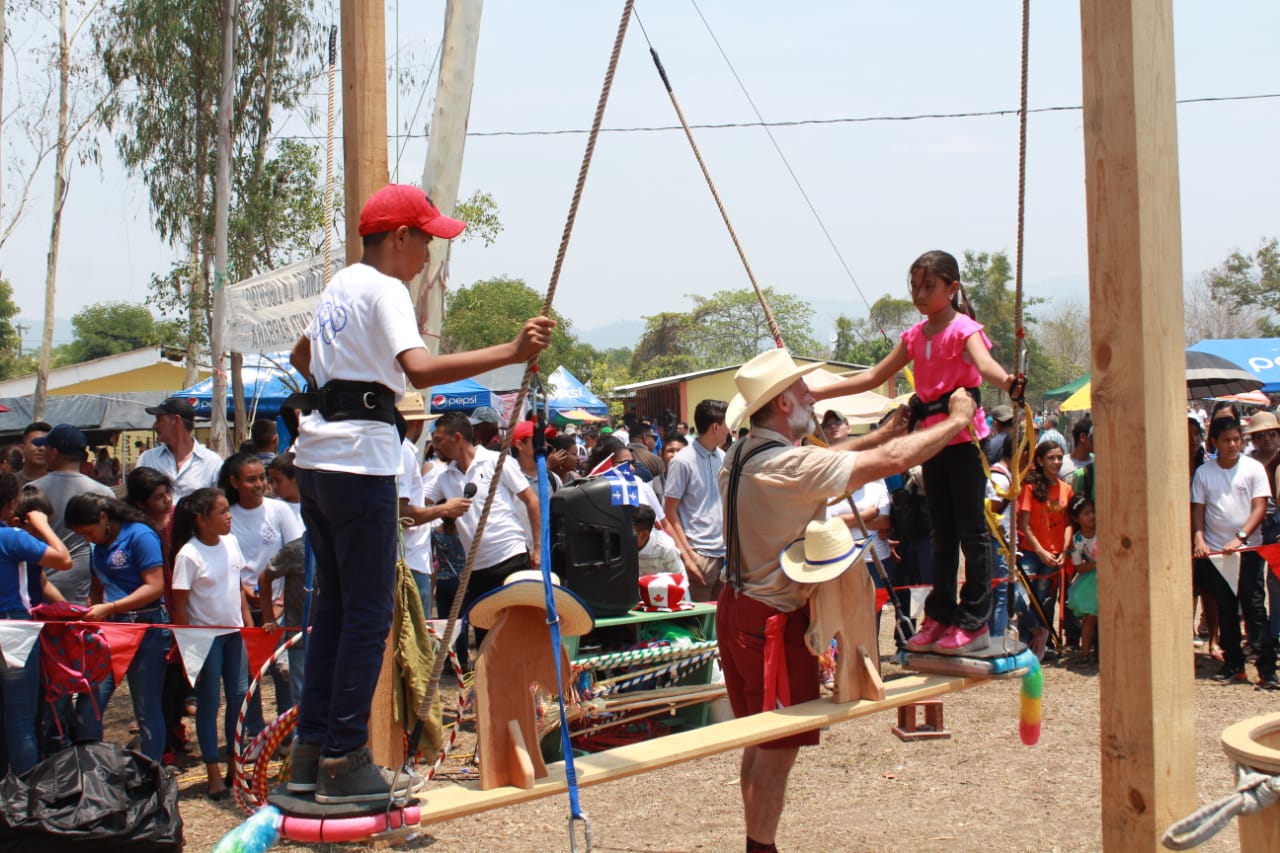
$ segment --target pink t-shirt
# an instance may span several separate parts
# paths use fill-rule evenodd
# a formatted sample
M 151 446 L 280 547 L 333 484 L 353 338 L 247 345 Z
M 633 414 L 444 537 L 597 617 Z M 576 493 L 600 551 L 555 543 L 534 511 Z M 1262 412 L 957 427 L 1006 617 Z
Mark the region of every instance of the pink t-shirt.
M 982 376 L 965 350 L 966 341 L 974 334 L 979 334 L 984 345 L 990 350 L 991 343 L 980 324 L 963 313 L 957 313 L 955 318 L 940 332 L 928 337 L 923 330 L 927 321 L 922 321 L 903 332 L 901 338 L 914 365 L 916 392 L 920 399 L 927 403 L 935 401 L 948 392 L 958 388 L 977 388 L 983 383 Z M 979 406 L 973 418 L 973 427 L 979 440 L 985 438 L 989 432 L 984 410 Z M 924 418 L 919 426 L 928 426 L 946 419 L 943 413 Z M 962 444 L 972 440 L 967 430 L 958 434 L 949 444 Z

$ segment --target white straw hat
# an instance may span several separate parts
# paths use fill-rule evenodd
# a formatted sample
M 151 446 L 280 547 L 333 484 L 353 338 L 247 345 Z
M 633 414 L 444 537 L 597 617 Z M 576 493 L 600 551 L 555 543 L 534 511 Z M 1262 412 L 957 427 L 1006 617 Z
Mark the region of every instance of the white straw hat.
M 441 415 L 428 413 L 423 395 L 416 391 L 406 391 L 402 397 L 396 404 L 396 408 L 406 421 L 430 421 L 438 419 Z
M 804 375 L 824 366 L 826 362 L 815 362 L 798 365 L 785 348 L 774 348 L 758 355 L 742 365 L 736 373 L 734 379 L 738 392 L 730 402 L 726 412 L 726 426 L 735 431 L 741 423 Z
M 472 603 L 468 612 L 468 620 L 475 627 L 484 630 L 493 628 L 497 621 L 499 613 L 505 608 L 523 606 L 546 610 L 546 599 L 542 573 L 538 570 L 525 570 L 511 573 L 502 586 L 479 597 Z M 593 616 L 585 602 L 574 593 L 560 586 L 559 578 L 553 572 L 550 576 L 554 588 L 555 608 L 560 621 L 560 633 L 564 636 L 580 636 L 589 633 L 594 626 Z
M 854 540 L 848 527 L 839 517 L 822 521 L 812 521 L 807 525 L 804 537 L 790 544 L 780 556 L 780 564 L 785 576 L 798 583 L 819 583 L 836 578 L 861 557 L 871 539 L 859 541 Z

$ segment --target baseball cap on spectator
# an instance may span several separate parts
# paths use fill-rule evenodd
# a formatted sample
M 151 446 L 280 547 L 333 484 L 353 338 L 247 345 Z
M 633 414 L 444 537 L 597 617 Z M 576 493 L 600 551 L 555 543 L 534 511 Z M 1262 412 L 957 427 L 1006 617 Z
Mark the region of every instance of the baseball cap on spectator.
M 54 449 L 64 456 L 81 459 L 85 458 L 88 441 L 84 433 L 73 425 L 63 423 L 55 426 L 45 435 L 33 439 L 32 443 L 36 446 L 43 446 Z
M 415 228 L 429 235 L 446 239 L 457 237 L 466 228 L 466 223 L 443 215 L 421 188 L 405 184 L 389 184 L 373 194 L 362 208 L 359 220 L 359 234 L 363 236 L 394 231 L 401 226 Z
M 822 421 L 822 426 L 825 427 L 829 425 L 845 421 L 845 417 L 840 413 L 834 409 L 828 409 L 823 416 Z
M 491 407 L 487 406 L 482 406 L 475 409 L 469 417 L 469 421 L 473 426 L 483 423 L 495 424 L 500 424 L 500 417 L 497 411 Z
M 188 422 L 194 422 L 196 415 L 193 405 L 187 398 L 174 396 L 168 398 L 159 405 L 145 408 L 145 413 L 152 415 L 178 415 Z
M 572 423 L 568 423 L 562 431 L 562 435 L 577 435 L 579 431 L 577 425 Z
M 991 410 L 991 415 L 994 422 L 1001 423 L 1011 423 L 1014 419 L 1014 413 L 1012 407 L 1006 404 L 995 405 Z
M 534 422 L 529 420 L 518 422 L 513 430 L 512 441 L 514 443 L 526 440 L 532 437 L 534 433 Z

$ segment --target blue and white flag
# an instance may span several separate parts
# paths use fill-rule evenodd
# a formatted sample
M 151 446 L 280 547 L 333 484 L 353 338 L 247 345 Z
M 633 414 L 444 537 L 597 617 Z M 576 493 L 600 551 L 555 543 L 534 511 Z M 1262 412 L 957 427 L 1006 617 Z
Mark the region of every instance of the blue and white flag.
M 629 464 L 624 464 L 616 466 L 604 472 L 603 476 L 610 481 L 611 495 L 611 504 L 615 506 L 639 506 L 640 500 L 640 491 L 636 481 L 634 472 Z

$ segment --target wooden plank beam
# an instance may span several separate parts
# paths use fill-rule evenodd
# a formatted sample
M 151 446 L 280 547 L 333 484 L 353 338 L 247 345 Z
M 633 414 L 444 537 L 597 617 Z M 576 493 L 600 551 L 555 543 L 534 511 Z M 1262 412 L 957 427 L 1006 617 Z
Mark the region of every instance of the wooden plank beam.
M 1099 555 L 1102 822 L 1103 847 L 1109 851 L 1156 851 L 1163 829 L 1195 807 L 1193 660 L 1185 645 L 1191 608 L 1189 478 L 1186 456 L 1184 335 L 1171 0 L 1081 0 L 1084 130 L 1088 222 Z
M 885 684 L 886 698 L 881 701 L 864 700 L 840 705 L 827 698 L 615 748 L 574 760 L 580 788 L 612 781 L 830 725 L 864 717 L 932 697 L 957 692 L 987 680 L 934 675 L 911 675 Z M 421 824 L 426 825 L 556 795 L 568 790 L 562 761 L 548 767 L 548 777 L 537 780 L 530 789 L 503 787 L 481 792 L 479 783 L 457 784 L 427 791 L 421 795 Z

